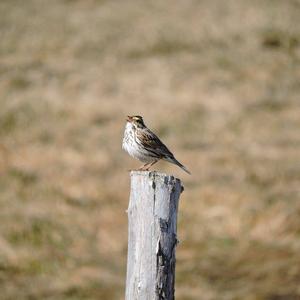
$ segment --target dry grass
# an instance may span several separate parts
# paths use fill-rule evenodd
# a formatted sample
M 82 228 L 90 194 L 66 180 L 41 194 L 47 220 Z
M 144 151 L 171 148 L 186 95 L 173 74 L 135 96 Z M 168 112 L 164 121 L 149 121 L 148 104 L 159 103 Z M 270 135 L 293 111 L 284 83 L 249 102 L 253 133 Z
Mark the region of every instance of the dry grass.
M 161 162 L 156 169 L 173 173 L 184 181 L 185 191 L 181 199 L 176 291 L 178 300 L 198 299 L 289 300 L 300 299 L 300 107 L 299 103 L 300 85 L 300 3 L 294 0 L 236 1 L 150 1 L 44 0 L 11 0 L 0 2 L 0 174 L 0 279 L 1 299 L 123 299 L 126 257 L 126 213 L 129 179 L 126 169 L 139 165 L 120 150 L 125 114 L 143 114 L 148 125 L 159 133 L 181 161 L 191 169 L 193 176 L 187 176 L 178 168 Z

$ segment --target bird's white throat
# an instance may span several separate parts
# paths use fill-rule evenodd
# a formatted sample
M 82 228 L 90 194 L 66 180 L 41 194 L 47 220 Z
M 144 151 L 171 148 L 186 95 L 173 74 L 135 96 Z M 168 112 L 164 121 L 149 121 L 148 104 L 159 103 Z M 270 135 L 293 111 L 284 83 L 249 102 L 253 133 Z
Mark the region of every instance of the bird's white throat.
M 127 122 L 125 128 L 123 140 L 122 147 L 125 151 L 129 152 L 129 149 L 127 149 L 131 146 L 134 141 L 134 135 L 133 137 L 134 131 L 134 127 L 131 122 Z

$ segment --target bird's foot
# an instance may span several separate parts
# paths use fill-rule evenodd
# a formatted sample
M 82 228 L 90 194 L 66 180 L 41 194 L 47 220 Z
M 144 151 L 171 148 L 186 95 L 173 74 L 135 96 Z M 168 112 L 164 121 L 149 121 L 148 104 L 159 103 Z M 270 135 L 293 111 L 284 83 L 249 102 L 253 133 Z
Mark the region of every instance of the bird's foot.
M 128 172 L 137 171 L 148 171 L 149 168 L 145 169 L 146 168 L 138 168 L 136 169 L 131 169 L 127 170 Z

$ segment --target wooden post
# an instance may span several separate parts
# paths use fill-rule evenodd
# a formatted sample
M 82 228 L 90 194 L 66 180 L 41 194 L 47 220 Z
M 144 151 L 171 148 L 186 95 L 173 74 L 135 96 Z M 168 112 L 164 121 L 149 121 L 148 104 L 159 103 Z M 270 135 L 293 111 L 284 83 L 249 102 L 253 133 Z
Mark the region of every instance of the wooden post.
M 128 253 L 127 268 L 126 291 L 126 300 L 158 300 L 163 299 L 170 300 L 174 299 L 175 265 L 175 249 L 177 242 L 176 231 L 177 233 L 177 219 L 178 203 L 180 195 L 183 189 L 180 180 L 172 176 L 155 172 L 143 171 L 131 171 L 131 185 L 130 200 L 128 210 L 128 219 L 129 223 L 128 236 Z

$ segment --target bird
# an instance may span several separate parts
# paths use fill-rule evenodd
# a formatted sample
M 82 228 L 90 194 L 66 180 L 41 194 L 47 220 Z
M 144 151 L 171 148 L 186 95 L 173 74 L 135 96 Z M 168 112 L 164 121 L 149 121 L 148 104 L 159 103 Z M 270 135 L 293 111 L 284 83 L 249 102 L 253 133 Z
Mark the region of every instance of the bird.
M 178 166 L 186 172 L 186 173 L 191 174 L 189 170 L 176 159 L 172 153 L 167 147 L 145 124 L 142 117 L 138 115 L 132 116 L 127 116 L 126 123 L 122 145 L 122 148 L 131 156 L 145 163 L 137 170 L 148 171 L 150 167 L 156 163 L 160 160 L 164 160 L 174 164 Z

